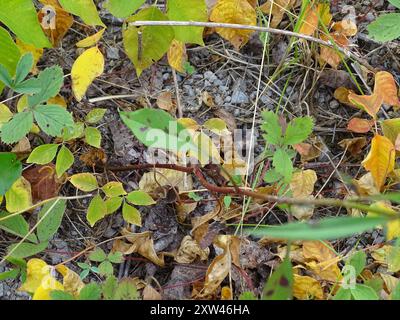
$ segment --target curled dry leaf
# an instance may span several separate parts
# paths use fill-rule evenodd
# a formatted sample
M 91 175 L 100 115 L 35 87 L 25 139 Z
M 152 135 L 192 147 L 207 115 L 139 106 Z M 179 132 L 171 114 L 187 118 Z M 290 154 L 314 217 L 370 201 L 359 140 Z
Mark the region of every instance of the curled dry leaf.
M 355 117 L 350 120 L 347 126 L 347 130 L 357 133 L 366 133 L 370 131 L 373 126 L 373 121 L 368 120 Z
M 342 21 L 333 24 L 333 28 L 335 31 L 347 36 L 351 37 L 356 35 L 358 31 L 357 24 L 357 17 L 356 12 L 354 7 L 349 5 L 345 5 L 341 10 L 343 14 L 346 14 Z
M 137 253 L 148 259 L 152 262 L 161 267 L 165 266 L 164 265 L 164 255 L 159 253 L 159 255 L 155 252 L 154 245 L 151 232 L 133 233 L 124 228 L 121 233 L 129 243 L 127 243 L 121 240 L 116 240 L 113 245 L 113 250 L 115 251 L 122 252 L 125 256 L 133 253 Z
M 342 59 L 342 56 L 340 52 L 334 48 L 330 48 L 325 46 L 321 46 L 319 57 L 320 64 L 323 65 L 326 63 L 330 65 L 332 68 L 337 69 Z M 337 46 L 344 48 L 348 46 L 348 40 L 345 35 L 336 32 L 330 34 L 330 36 L 325 35 L 321 35 L 321 40 L 335 42 Z
M 211 11 L 210 21 L 214 22 L 238 24 L 256 26 L 256 12 L 253 6 L 245 0 L 218 0 L 218 1 Z M 253 31 L 249 30 L 226 28 L 216 28 L 216 32 L 220 34 L 220 36 L 231 42 L 232 44 L 237 50 L 248 42 Z
M 393 172 L 395 161 L 395 149 L 393 143 L 387 138 L 383 136 L 377 135 L 372 139 L 371 148 L 367 156 L 362 163 L 363 167 L 371 173 L 375 183 L 376 187 L 380 190 L 384 184 L 389 173 Z
M 295 198 L 301 198 L 312 199 L 315 198 L 311 195 L 314 190 L 314 185 L 317 180 L 317 176 L 314 170 L 305 170 L 303 171 L 299 171 L 294 173 L 292 179 L 290 183 L 290 188 Z M 291 212 L 297 219 L 301 220 L 310 218 L 313 214 L 314 206 L 304 206 L 293 205 L 291 208 Z
M 354 106 L 349 99 L 349 97 L 350 93 L 354 93 L 353 91 L 344 87 L 339 87 L 335 90 L 334 94 L 335 100 L 336 98 L 339 102 L 348 106 L 354 107 Z
M 321 148 L 323 147 L 320 141 L 316 139 L 315 143 L 309 144 L 311 143 L 300 143 L 293 146 L 298 153 L 300 154 L 302 163 L 313 160 L 317 158 L 321 155 Z
M 62 184 L 62 178 L 61 180 L 57 178 L 55 167 L 53 164 L 42 165 L 44 166 L 37 165 L 32 167 L 24 171 L 23 175 L 26 180 L 30 182 L 31 186 L 33 202 L 35 203 L 58 196 L 59 191 Z
M 267 2 L 262 5 L 261 5 L 259 9 L 265 14 L 270 15 L 271 13 L 272 17 L 272 18 L 270 22 L 270 27 L 274 28 L 278 27 L 278 26 L 282 20 L 286 12 L 288 11 L 295 6 L 298 1 L 296 0 L 273 0 L 275 1 L 268 0 Z
M 375 79 L 375 83 L 374 90 L 372 95 L 358 95 L 354 93 L 349 93 L 348 98 L 352 104 L 363 109 L 374 118 L 376 118 L 376 115 L 381 107 L 383 103 L 395 107 L 396 109 L 400 107 L 400 101 L 397 94 L 397 87 L 394 79 L 392 75 L 388 72 L 384 71 L 376 72 Z
M 56 269 L 63 277 L 63 282 L 64 290 L 72 295 L 77 298 L 78 297 L 80 292 L 85 285 L 78 274 L 63 265 L 58 265 L 57 264 Z
M 317 30 L 319 22 L 319 17 L 324 25 L 328 26 L 332 18 L 330 12 L 329 3 L 321 3 L 317 5 L 311 2 L 309 2 L 301 22 L 301 26 L 298 32 L 310 36 Z
M 182 241 L 177 253 L 175 259 L 178 263 L 184 263 L 186 264 L 194 262 L 198 257 L 201 261 L 207 260 L 209 253 L 209 248 L 202 249 L 197 241 L 191 238 L 191 236 L 185 236 Z
M 358 180 L 353 180 L 353 184 L 355 185 L 357 193 L 360 196 L 369 196 L 379 194 L 379 191 L 376 186 L 375 186 L 373 177 L 370 171 L 364 175 Z
M 354 156 L 358 155 L 367 144 L 367 139 L 364 137 L 358 137 L 356 138 L 344 139 L 339 142 L 339 146 L 348 151 Z
M 147 284 L 143 290 L 142 294 L 143 296 L 143 300 L 162 300 L 162 298 L 159 292 L 152 287 L 151 285 Z
M 151 193 L 160 187 L 169 186 L 176 188 L 181 192 L 192 190 L 193 182 L 191 176 L 184 173 L 169 169 L 158 169 L 155 171 L 149 172 L 144 174 L 141 179 L 139 183 L 139 189 L 146 192 Z
M 67 12 L 59 5 L 58 1 L 52 0 L 39 0 L 44 6 L 38 14 L 38 18 L 44 32 L 49 38 L 53 45 L 54 46 L 58 46 L 61 41 L 64 37 L 72 25 L 74 20 L 72 16 Z M 54 20 L 49 19 L 49 12 L 54 14 Z
M 171 113 L 174 113 L 176 108 L 176 106 L 172 99 L 172 95 L 171 92 L 167 91 L 161 93 L 160 94 L 157 98 L 157 106 L 161 109 L 165 110 Z

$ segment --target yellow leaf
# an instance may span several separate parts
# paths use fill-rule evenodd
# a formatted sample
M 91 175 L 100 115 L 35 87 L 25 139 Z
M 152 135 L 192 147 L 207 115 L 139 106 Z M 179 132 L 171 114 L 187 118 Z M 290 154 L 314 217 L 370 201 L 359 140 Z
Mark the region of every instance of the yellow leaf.
M 185 73 L 184 65 L 188 58 L 186 51 L 186 47 L 184 43 L 174 39 L 171 43 L 170 47 L 167 53 L 167 56 L 169 65 L 177 71 L 181 73 Z
M 75 97 L 79 101 L 81 101 L 91 83 L 92 83 L 94 79 L 102 74 L 104 70 L 104 56 L 96 46 L 92 48 L 88 49 L 81 54 L 74 63 L 72 69 L 71 73 L 72 81 L 72 87 Z
M 335 260 L 337 261 L 330 261 L 322 262 L 318 263 L 314 261 L 308 262 L 306 264 L 307 268 L 313 272 L 320 280 L 324 280 L 329 281 L 334 283 L 338 281 L 342 278 L 341 272 L 337 264 L 338 259 Z
M 33 59 L 34 59 L 34 63 L 31 70 L 32 74 L 37 74 L 38 72 L 37 66 L 36 68 L 37 63 L 42 56 L 44 51 L 43 48 L 37 48 L 31 44 L 28 44 L 23 42 L 19 39 L 17 37 L 16 42 L 17 47 L 18 46 L 20 53 L 21 51 L 21 55 L 28 53 L 32 53 Z
M 394 220 L 389 220 L 386 225 L 386 239 L 389 241 L 394 239 L 398 237 L 400 237 L 400 219 L 392 219 Z M 392 209 L 390 205 L 389 205 L 384 202 L 378 202 L 371 205 L 372 209 L 373 207 L 377 208 L 386 209 L 387 214 L 395 216 L 397 215 L 396 211 Z M 377 214 L 371 212 L 367 212 L 369 216 L 376 216 Z
M 0 104 L 0 128 L 6 123 L 13 117 L 13 114 L 5 104 Z
M 224 286 L 221 290 L 221 300 L 233 300 L 233 296 L 232 291 L 229 286 Z
M 272 18 L 270 23 L 270 27 L 275 28 L 277 27 L 282 20 L 285 13 L 296 4 L 297 0 L 268 0 L 267 2 L 262 5 L 261 5 L 259 9 L 264 13 L 268 15 L 272 14 Z
M 24 177 L 20 177 L 12 186 L 6 193 L 5 197 L 6 199 L 6 208 L 8 212 L 12 213 L 25 210 L 32 206 L 32 202 L 31 187 L 30 183 Z
M 48 275 L 43 278 L 41 283 L 40 285 L 35 292 L 32 298 L 32 300 L 51 300 L 50 293 L 54 290 L 59 290 L 64 291 L 64 288 L 62 284 L 50 275 Z
M 317 180 L 317 176 L 314 170 L 303 170 L 294 173 L 291 180 L 290 185 L 293 195 L 296 198 L 308 196 L 312 194 L 314 190 L 314 186 Z
M 143 294 L 143 300 L 162 300 L 162 297 L 159 292 L 155 290 L 152 286 L 148 284 L 143 290 L 142 296 Z
M 256 26 L 256 10 L 245 0 L 218 0 L 217 4 L 213 8 L 210 17 L 210 21 L 214 22 L 238 24 Z M 234 47 L 238 49 L 248 42 L 251 35 L 254 31 L 228 28 L 216 28 L 216 32 L 220 34 L 222 37 L 231 42 Z
M 63 265 L 57 265 L 56 268 L 57 271 L 62 274 L 63 278 L 63 286 L 65 291 L 71 294 L 75 297 L 78 297 L 81 290 L 85 285 L 78 274 Z
M 26 280 L 23 285 L 18 289 L 21 291 L 25 291 L 30 293 L 34 293 L 39 287 L 44 277 L 50 275 L 50 268 L 45 261 L 40 259 L 34 258 L 27 261 L 27 276 Z
M 160 187 L 166 186 L 170 186 L 178 188 L 180 192 L 187 191 L 192 189 L 193 184 L 191 176 L 186 174 L 182 172 L 178 172 L 174 170 L 166 169 L 158 169 L 154 172 L 149 172 L 144 174 L 141 179 L 139 183 L 139 189 L 145 192 L 149 193 L 153 192 Z
M 301 26 L 298 32 L 310 36 L 317 30 L 320 20 L 324 25 L 328 26 L 332 18 L 330 11 L 329 3 L 323 3 L 316 5 L 312 3 L 309 3 L 304 14 L 303 19 L 301 22 Z
M 76 46 L 80 48 L 84 48 L 93 46 L 99 42 L 103 35 L 106 29 L 104 28 L 102 29 L 96 33 L 76 43 Z
M 390 73 L 385 71 L 381 71 L 376 73 L 375 78 L 375 83 L 374 90 L 372 95 L 358 95 L 351 92 L 348 97 L 351 102 L 352 103 L 364 109 L 369 114 L 374 118 L 375 118 L 378 111 L 383 103 L 393 106 L 396 108 L 400 108 L 400 101 L 397 95 L 397 87 L 393 77 Z
M 384 184 L 387 176 L 393 171 L 395 162 L 395 151 L 394 146 L 390 140 L 384 136 L 376 135 L 372 140 L 371 144 L 371 148 L 369 153 L 362 163 L 363 167 L 371 173 L 373 177 L 376 187 L 380 190 Z
M 320 283 L 316 280 L 308 276 L 302 276 L 294 274 L 293 292 L 293 296 L 298 299 L 303 300 L 307 300 L 313 298 L 319 299 L 319 300 L 323 299 L 323 291 Z

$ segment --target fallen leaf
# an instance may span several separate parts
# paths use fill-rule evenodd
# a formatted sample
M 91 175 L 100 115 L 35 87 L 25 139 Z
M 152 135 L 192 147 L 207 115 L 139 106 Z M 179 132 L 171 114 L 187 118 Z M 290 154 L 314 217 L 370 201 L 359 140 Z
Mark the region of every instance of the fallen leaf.
M 366 133 L 370 131 L 373 126 L 373 122 L 369 121 L 371 120 L 363 119 L 355 117 L 350 120 L 347 126 L 347 130 L 357 133 Z
M 300 154 L 302 163 L 313 160 L 317 158 L 321 155 L 321 148 L 322 146 L 320 141 L 316 141 L 316 142 L 312 144 L 308 143 L 300 143 L 293 146 L 296 151 Z
M 42 281 L 45 276 L 50 275 L 50 266 L 48 266 L 46 262 L 40 259 L 34 258 L 27 261 L 27 273 L 26 280 L 19 289 L 21 291 L 25 291 L 30 293 L 34 293 L 40 285 Z
M 5 196 L 6 200 L 6 208 L 8 212 L 12 213 L 26 210 L 27 209 L 32 206 L 32 197 L 31 186 L 28 180 L 26 180 L 23 176 L 16 180 L 13 184 L 10 189 L 6 192 Z
M 322 300 L 324 296 L 322 287 L 318 281 L 308 276 L 302 276 L 294 274 L 293 292 L 293 296 L 298 299 L 303 300 L 308 300 L 314 298 L 320 300 Z
M 292 179 L 290 183 L 290 187 L 293 193 L 293 197 L 298 198 L 311 195 L 313 193 L 314 189 L 315 182 L 317 181 L 317 176 L 314 170 L 303 170 L 302 171 L 298 171 L 293 174 Z
M 358 180 L 353 180 L 353 184 L 355 185 L 357 192 L 358 196 L 369 196 L 379 194 L 379 191 L 376 186 L 374 182 L 374 179 L 370 171 L 364 175 Z
M 336 98 L 339 102 L 348 106 L 355 107 L 349 99 L 349 95 L 352 93 L 355 93 L 351 90 L 343 87 L 339 87 L 335 90 L 334 94 L 335 100 Z
M 319 61 L 322 66 L 326 63 L 330 65 L 332 68 L 337 69 L 342 60 L 342 55 L 336 48 L 332 48 L 325 46 L 321 46 L 319 57 Z M 344 48 L 348 46 L 348 39 L 342 34 L 336 32 L 331 34 L 328 36 L 323 34 L 320 38 L 325 41 L 335 42 L 337 46 Z
M 186 46 L 184 43 L 174 39 L 171 43 L 170 47 L 167 53 L 167 56 L 169 65 L 177 71 L 181 73 L 185 73 L 185 71 L 184 64 L 187 62 L 188 58 L 186 50 Z
M 380 271 L 379 276 L 383 279 L 384 283 L 385 287 L 384 287 L 386 292 L 389 294 L 391 294 L 395 289 L 399 283 L 400 281 L 399 279 L 391 275 L 382 273 Z
M 45 5 L 39 13 L 38 17 L 44 32 L 48 37 L 53 45 L 54 46 L 58 46 L 61 41 L 64 37 L 72 25 L 74 20 L 72 16 L 62 8 L 58 3 L 58 1 L 50 0 L 40 0 L 41 3 Z M 48 17 L 52 16 L 52 18 Z
M 96 46 L 85 51 L 78 57 L 74 63 L 71 71 L 72 83 L 72 87 L 75 97 L 79 101 L 81 101 L 91 83 L 95 80 L 94 79 L 102 74 L 104 70 L 104 56 Z
M 155 290 L 152 286 L 148 284 L 148 286 L 147 284 L 143 290 L 142 294 L 143 296 L 143 300 L 162 300 L 162 298 L 159 292 Z
M 185 236 L 182 241 L 177 253 L 175 259 L 178 263 L 184 263 L 186 264 L 194 262 L 198 257 L 201 261 L 207 260 L 209 253 L 209 248 L 202 249 L 197 241 L 192 239 L 191 236 Z
M 151 193 L 160 187 L 169 186 L 176 188 L 181 192 L 187 191 L 192 189 L 193 184 L 191 176 L 184 173 L 169 169 L 157 169 L 156 171 L 148 172 L 143 175 L 139 183 L 139 189 L 146 192 Z
M 305 11 L 299 32 L 300 33 L 311 36 L 317 30 L 319 23 L 319 16 L 322 23 L 327 26 L 330 22 L 332 18 L 330 14 L 330 10 L 329 3 L 321 3 L 316 5 L 310 1 Z
M 233 300 L 233 296 L 232 291 L 229 286 L 224 286 L 221 290 L 221 300 Z
M 356 138 L 344 139 L 339 142 L 339 146 L 346 150 L 350 152 L 352 156 L 354 156 L 358 155 L 367 144 L 367 139 L 364 137 L 358 137 Z
M 43 48 L 37 48 L 31 44 L 28 44 L 23 42 L 19 39 L 17 37 L 16 41 L 16 45 L 17 45 L 22 56 L 27 53 L 32 53 L 34 61 L 31 71 L 32 75 L 36 75 L 39 71 L 36 65 L 41 57 L 42 57 L 44 50 Z
M 268 15 L 272 14 L 272 18 L 270 21 L 270 27 L 274 28 L 278 27 L 284 16 L 291 8 L 295 6 L 297 0 L 268 0 L 268 1 L 259 7 L 259 8 L 263 13 Z
M 176 106 L 172 99 L 172 94 L 168 91 L 163 91 L 157 98 L 157 106 L 161 109 L 165 110 L 171 113 L 174 113 L 176 108 Z
M 85 285 L 78 274 L 73 271 L 65 266 L 60 264 L 56 266 L 56 270 L 63 276 L 63 284 L 64 290 L 72 295 L 76 298 L 78 298 L 80 292 Z
M 62 184 L 62 180 L 59 179 L 58 180 L 54 164 L 50 164 L 46 165 L 36 165 L 24 171 L 23 174 L 24 178 L 29 182 L 31 186 L 33 202 L 35 203 L 58 196 L 58 194 Z
M 84 39 L 83 39 L 76 43 L 76 46 L 80 48 L 84 48 L 93 46 L 97 44 L 101 39 L 106 29 L 104 28 L 102 29 L 96 33 Z
M 257 18 L 255 9 L 247 1 L 239 0 L 219 0 L 213 8 L 210 15 L 210 21 L 222 23 L 231 23 L 238 24 L 255 26 Z M 232 43 L 232 44 L 237 50 L 247 43 L 251 35 L 255 31 L 249 30 L 227 28 L 216 28 L 216 32 L 222 37 Z
M 393 171 L 395 162 L 395 151 L 394 146 L 390 140 L 384 136 L 376 135 L 372 140 L 371 144 L 371 148 L 366 158 L 361 163 L 364 168 L 372 174 L 376 187 L 380 190 L 384 184 L 387 176 Z

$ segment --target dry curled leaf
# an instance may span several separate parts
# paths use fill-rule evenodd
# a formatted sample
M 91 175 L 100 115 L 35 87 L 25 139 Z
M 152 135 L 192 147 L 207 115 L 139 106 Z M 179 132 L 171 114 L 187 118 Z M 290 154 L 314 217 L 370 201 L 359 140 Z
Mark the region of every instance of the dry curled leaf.
M 259 9 L 265 14 L 270 15 L 271 13 L 272 17 L 272 18 L 270 22 L 270 27 L 275 28 L 279 25 L 287 11 L 294 7 L 297 1 L 298 0 L 268 0 L 267 2 L 262 5 L 261 5 Z
M 63 282 L 64 290 L 72 295 L 77 298 L 78 297 L 80 292 L 85 285 L 78 274 L 71 270 L 65 266 L 60 264 L 56 266 L 56 270 L 63 276 Z
M 238 24 L 255 26 L 257 18 L 255 9 L 247 0 L 219 0 L 213 8 L 210 17 L 210 21 L 214 22 Z M 247 43 L 253 31 L 249 30 L 226 28 L 216 28 L 216 32 L 221 36 L 232 43 L 232 44 L 237 50 Z
M 143 300 L 162 300 L 162 298 L 159 292 L 152 287 L 151 285 L 147 284 L 143 290 L 142 294 L 143 296 Z
M 157 169 L 157 170 L 150 172 L 144 174 L 141 179 L 139 183 L 139 189 L 146 192 L 151 193 L 155 190 L 160 187 L 169 186 L 176 188 L 181 192 L 187 191 L 192 189 L 193 184 L 191 176 L 184 173 L 169 169 Z
M 157 98 L 157 106 L 161 109 L 165 110 L 171 113 L 174 113 L 176 108 L 176 106 L 172 99 L 172 95 L 171 92 L 167 91 L 163 91 L 165 92 L 160 93 L 158 97 Z
M 311 277 L 294 274 L 293 292 L 293 296 L 298 299 L 303 300 L 308 300 L 314 298 L 319 300 L 323 299 L 323 290 L 319 282 Z
M 329 3 L 321 3 L 317 5 L 315 3 L 309 2 L 301 22 L 301 26 L 298 32 L 310 36 L 312 36 L 317 29 L 320 21 L 327 27 L 332 18 L 330 11 Z
M 348 151 L 354 156 L 358 155 L 367 144 L 367 139 L 364 137 L 358 137 L 356 138 L 344 139 L 339 142 L 339 146 Z
M 197 241 L 192 239 L 190 236 L 185 236 L 182 241 L 177 253 L 175 259 L 178 263 L 184 263 L 186 264 L 191 263 L 197 259 L 198 258 L 203 261 L 203 260 L 207 260 L 209 253 L 209 248 L 202 249 Z

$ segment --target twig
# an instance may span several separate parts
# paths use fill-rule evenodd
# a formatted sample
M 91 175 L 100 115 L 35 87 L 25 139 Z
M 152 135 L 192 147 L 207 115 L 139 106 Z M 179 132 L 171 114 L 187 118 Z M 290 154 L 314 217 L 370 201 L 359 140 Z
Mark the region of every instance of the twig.
M 344 48 L 340 47 L 329 41 L 325 41 L 311 36 L 290 31 L 277 29 L 274 28 L 257 26 L 237 24 L 225 23 L 206 22 L 190 21 L 137 21 L 133 22 L 129 22 L 129 26 L 137 26 L 135 27 L 144 26 L 187 26 L 198 27 L 221 28 L 227 28 L 247 30 L 263 32 L 294 37 L 317 43 L 324 46 L 337 49 L 347 57 L 352 58 L 372 71 L 375 72 L 375 69 L 366 61 L 354 53 Z
M 176 72 L 174 68 L 172 68 L 172 71 L 174 83 L 176 94 L 176 100 L 177 106 L 178 118 L 182 118 L 183 117 L 183 113 L 180 96 L 179 90 L 179 86 L 177 78 L 177 76 Z

